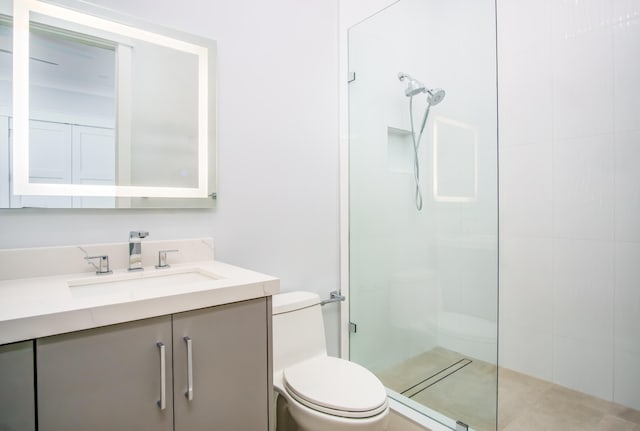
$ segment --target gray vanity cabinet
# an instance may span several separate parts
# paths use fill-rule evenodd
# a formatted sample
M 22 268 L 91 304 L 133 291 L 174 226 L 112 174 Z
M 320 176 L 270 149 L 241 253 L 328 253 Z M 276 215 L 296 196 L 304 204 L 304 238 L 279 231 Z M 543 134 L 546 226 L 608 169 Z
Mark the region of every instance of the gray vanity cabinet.
M 38 420 L 39 431 L 112 431 L 116 430 L 191 431 L 268 431 L 271 400 L 270 317 L 270 299 L 261 298 L 165 316 L 36 339 Z M 165 398 L 165 409 L 159 408 L 162 394 Z M 160 372 L 164 359 L 164 375 Z
M 35 431 L 35 401 L 33 340 L 0 346 L 0 430 L 13 431 Z
M 173 318 L 174 350 L 174 410 L 176 431 L 235 430 L 268 431 L 268 407 L 270 376 L 268 348 L 268 319 L 270 315 L 265 298 L 177 314 Z M 189 391 L 189 373 L 192 377 L 191 397 Z M 189 342 L 192 346 L 189 354 Z
M 172 340 L 171 315 L 37 339 L 37 377 L 38 431 L 57 431 L 90 430 L 94 431 L 137 430 L 171 431 L 173 427 L 172 391 L 171 380 L 172 358 L 171 346 Z M 163 410 L 158 403 L 163 395 L 165 402 Z M 160 373 L 164 367 L 164 376 Z

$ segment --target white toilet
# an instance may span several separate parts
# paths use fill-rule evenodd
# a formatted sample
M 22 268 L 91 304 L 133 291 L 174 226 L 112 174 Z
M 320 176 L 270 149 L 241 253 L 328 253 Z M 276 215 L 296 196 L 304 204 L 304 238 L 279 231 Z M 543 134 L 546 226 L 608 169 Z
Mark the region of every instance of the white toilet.
M 274 387 L 277 393 L 277 431 L 350 431 L 354 430 L 369 431 L 383 431 L 387 429 L 389 407 L 385 388 L 375 375 L 360 365 L 341 359 L 327 356 L 323 321 L 318 294 L 306 292 L 291 292 L 273 295 L 273 353 Z

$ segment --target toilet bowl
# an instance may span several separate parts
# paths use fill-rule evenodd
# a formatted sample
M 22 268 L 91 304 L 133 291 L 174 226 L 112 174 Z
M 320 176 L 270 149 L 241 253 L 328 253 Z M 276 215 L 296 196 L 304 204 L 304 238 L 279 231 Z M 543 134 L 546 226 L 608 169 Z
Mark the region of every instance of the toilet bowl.
M 360 365 L 327 355 L 323 322 L 318 295 L 307 292 L 290 292 L 273 296 L 273 349 L 274 387 L 278 396 L 277 431 L 353 431 L 383 431 L 387 429 L 389 407 L 385 388 L 376 376 Z

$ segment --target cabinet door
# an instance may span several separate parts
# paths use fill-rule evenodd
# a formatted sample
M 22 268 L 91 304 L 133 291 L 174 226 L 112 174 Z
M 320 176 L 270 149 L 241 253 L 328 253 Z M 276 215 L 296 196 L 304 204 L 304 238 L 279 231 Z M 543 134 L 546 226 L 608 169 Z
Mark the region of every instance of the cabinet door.
M 33 340 L 0 346 L 0 430 L 13 431 L 35 431 L 35 404 L 34 381 Z
M 73 125 L 72 130 L 72 184 L 109 185 L 115 185 L 116 168 L 115 164 L 116 156 L 115 133 L 114 129 Z M 115 197 L 73 197 L 73 208 L 115 208 Z
M 268 429 L 269 383 L 267 301 L 263 298 L 174 315 L 174 410 L 176 431 L 195 431 L 206 430 L 219 431 L 244 430 L 259 431 Z M 185 336 L 191 339 L 193 384 L 192 401 L 187 398 L 189 364 Z
M 37 340 L 37 377 L 38 421 L 39 431 L 57 431 L 172 430 L 173 423 L 171 379 L 172 360 L 171 343 L 171 316 L 160 317 L 44 338 Z M 158 403 L 161 397 L 162 377 L 164 377 L 166 407 L 162 410 Z M 157 343 L 164 343 L 164 358 L 161 354 L 162 350 Z M 161 363 L 163 359 L 165 372 L 161 377 Z
M 36 183 L 71 184 L 72 180 L 71 171 L 71 125 L 44 121 L 31 120 L 29 130 L 29 182 Z M 71 208 L 72 203 L 71 196 L 19 196 L 11 194 L 11 207 Z

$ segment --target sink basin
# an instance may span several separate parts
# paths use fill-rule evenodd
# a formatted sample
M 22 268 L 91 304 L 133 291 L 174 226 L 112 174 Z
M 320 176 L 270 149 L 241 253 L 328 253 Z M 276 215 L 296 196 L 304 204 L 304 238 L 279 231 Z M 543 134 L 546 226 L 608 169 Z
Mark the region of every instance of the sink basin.
M 72 280 L 67 282 L 73 296 L 90 296 L 104 294 L 113 294 L 137 291 L 165 289 L 170 290 L 184 288 L 202 283 L 221 279 L 222 277 L 198 268 L 179 268 L 181 269 L 151 270 L 127 273 L 115 275 L 95 276 L 95 277 Z

